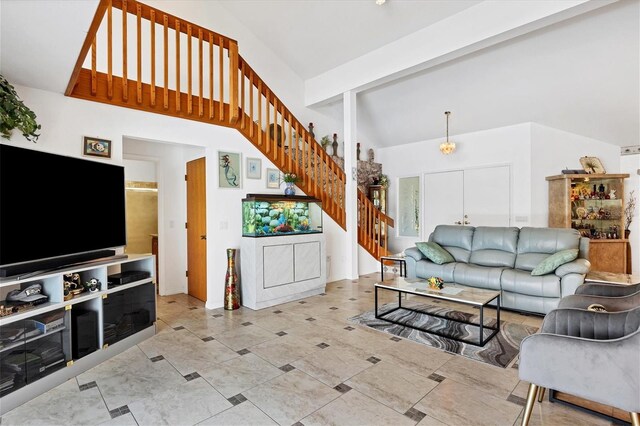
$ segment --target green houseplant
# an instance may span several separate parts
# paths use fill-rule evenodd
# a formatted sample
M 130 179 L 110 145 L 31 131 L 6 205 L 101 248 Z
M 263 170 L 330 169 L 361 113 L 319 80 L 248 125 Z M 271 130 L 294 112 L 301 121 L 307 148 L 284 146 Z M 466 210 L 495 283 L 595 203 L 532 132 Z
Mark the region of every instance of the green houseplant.
M 4 76 L 0 75 L 0 133 L 4 139 L 10 139 L 14 129 L 21 131 L 24 137 L 32 142 L 36 142 L 39 136 L 37 132 L 41 127 L 36 121 L 36 114 L 23 104 L 14 87 L 8 82 Z

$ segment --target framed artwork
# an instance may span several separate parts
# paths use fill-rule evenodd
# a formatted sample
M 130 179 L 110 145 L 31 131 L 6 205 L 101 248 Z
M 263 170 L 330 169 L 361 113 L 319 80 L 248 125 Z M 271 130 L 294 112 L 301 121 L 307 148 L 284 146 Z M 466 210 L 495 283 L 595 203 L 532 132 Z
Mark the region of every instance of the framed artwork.
M 601 162 L 597 157 L 590 157 L 586 156 L 580 158 L 580 162 L 583 168 L 587 174 L 605 174 L 606 172 Z
M 398 178 L 398 237 L 420 237 L 420 222 L 421 216 L 420 205 L 420 176 Z
M 218 178 L 219 188 L 242 188 L 241 171 L 241 154 L 237 153 L 218 151 L 219 169 Z
M 247 158 L 246 170 L 246 174 L 248 179 L 261 179 L 261 159 L 257 158 Z
M 266 171 L 266 187 L 272 189 L 278 189 L 280 186 L 280 171 L 277 169 L 273 169 L 267 168 Z
M 83 137 L 83 154 L 89 156 L 95 156 L 105 158 L 111 158 L 112 142 L 108 140 L 101 139 L 89 137 Z

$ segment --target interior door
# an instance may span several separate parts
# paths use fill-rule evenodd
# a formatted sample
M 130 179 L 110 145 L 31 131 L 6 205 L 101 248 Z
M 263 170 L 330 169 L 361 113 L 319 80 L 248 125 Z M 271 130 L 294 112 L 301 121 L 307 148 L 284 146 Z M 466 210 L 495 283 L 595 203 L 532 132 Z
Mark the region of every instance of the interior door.
M 425 174 L 424 185 L 424 231 L 423 238 L 427 239 L 436 226 L 442 224 L 462 224 L 463 216 L 463 200 L 464 182 L 463 171 L 455 171 L 431 173 Z
M 188 162 L 186 166 L 187 204 L 187 258 L 188 272 L 187 276 L 188 286 L 188 294 L 202 301 L 206 301 L 207 292 L 206 241 L 206 188 L 205 157 Z
M 472 226 L 510 226 L 510 166 L 501 166 L 471 169 L 464 170 L 464 213 L 463 222 Z

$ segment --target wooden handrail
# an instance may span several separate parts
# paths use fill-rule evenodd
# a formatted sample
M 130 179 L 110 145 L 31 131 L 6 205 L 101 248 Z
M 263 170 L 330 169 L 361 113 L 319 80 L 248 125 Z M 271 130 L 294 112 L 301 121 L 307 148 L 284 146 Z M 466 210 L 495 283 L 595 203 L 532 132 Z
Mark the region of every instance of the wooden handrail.
M 235 40 L 134 0 L 100 0 L 98 7 L 65 94 L 84 99 L 234 128 L 239 131 L 282 171 L 296 173 L 301 179 L 298 185 L 304 192 L 322 200 L 324 211 L 342 227 L 346 227 L 345 192 L 347 178 L 345 172 L 322 147 L 240 54 Z M 377 258 L 387 252 L 388 227 L 394 225 L 393 219 L 380 212 L 362 192 L 358 190 L 358 242 Z M 119 9 L 122 13 L 122 40 L 122 76 L 113 76 L 113 9 Z M 106 12 L 106 40 L 107 68 L 106 73 L 96 70 L 97 41 L 96 35 Z M 135 16 L 135 53 L 131 64 L 127 64 L 127 13 Z M 156 98 L 156 30 L 160 30 L 159 38 L 162 45 L 162 82 L 158 87 L 162 92 L 160 102 Z M 89 49 L 91 49 L 91 70 L 81 69 Z M 150 38 L 145 38 L 142 34 L 142 19 L 149 22 Z M 147 55 L 151 59 L 150 70 L 143 70 L 142 58 Z M 175 42 L 175 52 L 169 57 L 169 41 Z M 176 90 L 169 89 L 169 71 L 176 71 L 170 78 Z M 185 79 L 186 92 L 181 92 L 181 73 Z M 143 81 L 146 72 L 152 74 L 150 83 Z M 128 65 L 135 76 L 134 81 L 128 78 Z M 181 44 L 187 53 L 180 55 Z M 203 68 L 208 62 L 208 74 Z M 205 94 L 205 83 L 210 86 Z M 184 48 L 184 33 L 187 44 Z

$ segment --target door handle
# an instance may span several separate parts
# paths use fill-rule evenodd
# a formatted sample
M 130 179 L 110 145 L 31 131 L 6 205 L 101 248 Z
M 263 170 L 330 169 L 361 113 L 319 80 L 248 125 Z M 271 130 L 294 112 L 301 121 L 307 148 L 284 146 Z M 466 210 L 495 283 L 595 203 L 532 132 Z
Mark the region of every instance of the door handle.
M 201 235 L 200 238 L 202 240 L 206 240 L 206 233 L 205 235 Z
M 462 225 L 462 222 L 460 221 L 455 221 L 454 224 L 458 225 Z

